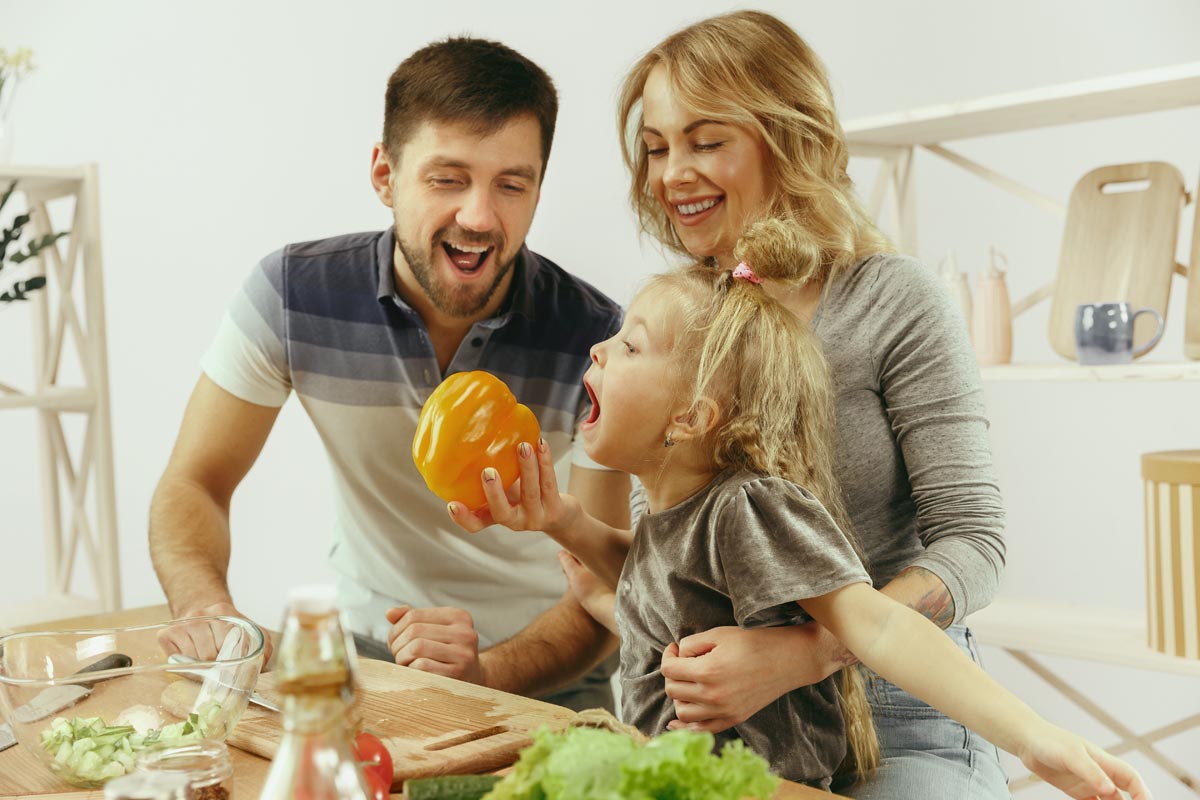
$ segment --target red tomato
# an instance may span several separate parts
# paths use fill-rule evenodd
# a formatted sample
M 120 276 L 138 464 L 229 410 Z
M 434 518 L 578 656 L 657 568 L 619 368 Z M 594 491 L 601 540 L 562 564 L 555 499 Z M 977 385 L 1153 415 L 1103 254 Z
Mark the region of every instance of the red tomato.
M 371 733 L 361 732 L 355 738 L 355 750 L 373 800 L 388 800 L 393 779 L 393 763 L 389 752 L 379 738 Z

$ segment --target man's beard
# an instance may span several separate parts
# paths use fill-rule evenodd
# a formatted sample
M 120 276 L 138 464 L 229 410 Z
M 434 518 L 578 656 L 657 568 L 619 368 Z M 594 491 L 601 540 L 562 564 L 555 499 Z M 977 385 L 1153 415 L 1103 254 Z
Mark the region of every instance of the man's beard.
M 397 224 L 395 234 L 397 244 L 414 277 L 432 303 L 440 312 L 456 318 L 467 318 L 475 315 L 488 305 L 503 280 L 515 263 L 516 255 L 507 262 L 500 262 L 500 256 L 506 244 L 502 236 L 479 237 L 470 235 L 456 226 L 450 226 L 439 230 L 434 234 L 430 248 L 423 253 L 402 239 Z M 473 285 L 465 285 L 439 280 L 433 263 L 447 238 L 471 246 L 487 246 L 493 248 L 487 258 L 495 258 L 497 265 L 496 273 L 491 283 L 481 290 Z

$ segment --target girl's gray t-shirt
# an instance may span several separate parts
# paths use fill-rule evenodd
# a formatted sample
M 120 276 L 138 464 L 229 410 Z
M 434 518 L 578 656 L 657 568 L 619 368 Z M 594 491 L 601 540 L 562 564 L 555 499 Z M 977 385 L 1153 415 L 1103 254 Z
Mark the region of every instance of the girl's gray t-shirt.
M 807 490 L 780 478 L 766 478 L 744 471 L 726 470 L 698 493 L 668 510 L 642 516 L 620 578 L 615 612 L 621 639 L 622 718 L 648 735 L 660 734 L 675 716 L 660 669 L 663 652 L 669 644 L 718 626 L 764 627 L 800 623 L 810 619 L 796 601 L 819 596 L 850 584 L 871 581 L 849 542 L 822 505 Z M 717 735 L 718 744 L 738 737 L 770 763 L 772 771 L 790 780 L 825 785 L 846 753 L 845 731 L 832 677 L 786 694 L 734 728 Z

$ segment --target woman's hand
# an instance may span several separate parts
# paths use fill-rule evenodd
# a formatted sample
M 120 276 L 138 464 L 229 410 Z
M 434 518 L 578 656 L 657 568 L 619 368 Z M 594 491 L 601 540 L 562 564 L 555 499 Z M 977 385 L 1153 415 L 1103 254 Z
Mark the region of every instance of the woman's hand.
M 577 521 L 580 511 L 580 504 L 573 496 L 559 493 L 552 457 L 547 443 L 541 438 L 536 447 L 522 442 L 518 446 L 519 479 L 506 492 L 499 479 L 498 473 L 492 467 L 482 471 L 481 479 L 488 507 L 473 513 L 460 502 L 450 502 L 447 507 L 452 520 L 466 531 L 475 533 L 492 524 L 499 524 L 514 530 L 529 530 L 542 531 L 556 539 Z
M 1128 792 L 1133 800 L 1148 800 L 1151 796 L 1137 771 L 1129 764 L 1103 750 L 1085 739 L 1051 724 L 1043 722 L 1030 734 L 1028 744 L 1019 755 L 1023 764 L 1033 773 L 1073 798 L 1100 798 L 1104 800 L 1120 800 L 1123 796 L 1120 791 Z
M 589 614 L 612 633 L 619 636 L 615 620 L 615 591 L 606 585 L 569 551 L 559 551 L 559 560 L 572 592 L 583 607 Z
M 853 660 L 831 633 L 814 622 L 802 625 L 744 630 L 737 627 L 721 627 L 687 637 L 667 648 L 662 660 L 662 673 L 666 680 L 666 693 L 675 703 L 676 719 L 668 724 L 669 729 L 687 728 L 717 733 L 739 724 L 787 692 L 820 681 Z

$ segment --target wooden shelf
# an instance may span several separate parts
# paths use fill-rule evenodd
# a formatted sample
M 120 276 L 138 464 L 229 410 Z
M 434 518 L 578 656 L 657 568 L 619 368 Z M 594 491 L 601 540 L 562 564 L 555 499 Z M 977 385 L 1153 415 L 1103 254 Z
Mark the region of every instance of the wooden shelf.
M 1083 366 L 1073 363 L 1027 364 L 1011 364 L 981 367 L 981 376 L 985 382 L 1046 382 L 1113 381 L 1117 382 L 1176 381 L 1200 381 L 1200 360 L 1174 363 L 1160 362 L 1144 362 L 1124 365 L 1104 366 Z
M 29 299 L 34 386 L 27 391 L 0 382 L 0 410 L 37 409 L 36 462 L 32 466 L 41 483 L 42 529 L 50 601 L 37 601 L 35 609 L 50 609 L 65 613 L 84 609 L 112 611 L 120 607 L 120 577 L 106 327 L 103 296 L 98 177 L 96 164 L 57 166 L 0 164 L 0 192 L 16 181 L 16 194 L 31 216 L 30 233 L 41 238 L 55 230 L 49 202 L 74 199 L 73 217 L 64 241 L 53 244 L 43 255 L 50 281 Z M 75 607 L 72 585 L 79 552 L 89 564 L 98 599 Z M 67 350 L 75 350 L 82 377 L 60 383 L 59 367 Z M 84 414 L 87 420 L 82 433 L 63 426 L 63 415 Z M 79 448 L 68 446 L 71 439 L 83 441 Z
M 1144 614 L 1121 609 L 1109 609 L 1000 598 L 967 618 L 966 622 L 981 643 L 1007 649 L 1089 660 L 1136 668 L 1200 677 L 1200 660 L 1168 656 L 1151 649 L 1147 644 L 1146 618 Z
M 96 405 L 95 392 L 88 388 L 54 387 L 36 394 L 18 394 L 0 393 L 0 409 L 10 409 L 33 408 L 63 412 L 92 412 Z
M 954 140 L 1177 108 L 1200 104 L 1200 65 L 1200 61 L 1180 65 L 1015 92 L 849 121 L 843 126 L 852 152 L 859 146 L 907 147 L 936 144 Z
M 77 194 L 86 176 L 86 166 L 56 167 L 33 167 L 10 164 L 0 164 L 0 192 L 6 191 L 10 183 L 16 180 L 20 190 L 33 202 L 46 202 L 62 197 Z

